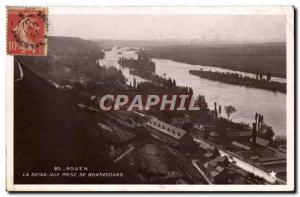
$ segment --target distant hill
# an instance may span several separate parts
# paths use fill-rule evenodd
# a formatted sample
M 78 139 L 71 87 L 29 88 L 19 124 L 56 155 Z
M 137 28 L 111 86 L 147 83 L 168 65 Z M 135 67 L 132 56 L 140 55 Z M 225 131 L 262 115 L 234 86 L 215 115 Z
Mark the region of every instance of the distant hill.
M 247 72 L 254 73 L 260 72 L 264 73 L 271 72 L 272 76 L 286 78 L 286 48 L 285 43 L 263 43 L 261 44 L 226 44 L 186 46 L 169 46 L 165 47 L 163 46 L 153 47 L 147 52 L 149 56 L 155 58 L 170 59 L 175 61 L 197 65 L 202 65 L 218 67 Z
M 99 48 L 99 44 L 97 42 L 88 40 L 84 40 L 80 38 L 74 37 L 65 37 L 55 36 L 57 37 L 50 36 L 48 39 L 48 52 L 53 53 L 59 53 L 70 54 L 78 52 L 82 52 L 92 50 Z

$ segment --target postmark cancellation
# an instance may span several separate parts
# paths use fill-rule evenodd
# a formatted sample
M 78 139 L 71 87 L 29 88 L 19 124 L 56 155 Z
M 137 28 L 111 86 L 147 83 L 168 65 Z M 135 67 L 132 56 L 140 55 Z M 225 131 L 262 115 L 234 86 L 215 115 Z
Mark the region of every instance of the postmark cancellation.
M 47 55 L 47 30 L 48 12 L 48 8 L 34 7 L 7 7 L 7 55 L 20 55 L 39 56 L 43 56 Z

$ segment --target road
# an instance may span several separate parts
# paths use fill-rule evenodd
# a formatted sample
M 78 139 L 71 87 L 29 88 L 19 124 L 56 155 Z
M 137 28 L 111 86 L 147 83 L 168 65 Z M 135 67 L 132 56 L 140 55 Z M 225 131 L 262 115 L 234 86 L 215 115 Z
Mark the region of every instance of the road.
M 198 171 L 202 176 L 208 184 L 213 184 L 211 181 L 206 175 L 202 169 L 198 166 L 197 161 L 198 160 L 192 160 L 192 164 Z
M 148 143 L 155 143 L 151 140 L 143 140 L 145 141 L 135 142 L 136 143 L 132 142 L 130 147 L 123 153 L 114 160 L 113 163 L 116 163 L 122 160 L 123 159 L 129 154 L 137 148 L 142 146 Z
M 113 163 L 115 163 L 121 160 L 127 155 L 132 152 L 135 148 L 136 147 L 132 147 L 127 150 L 113 161 Z

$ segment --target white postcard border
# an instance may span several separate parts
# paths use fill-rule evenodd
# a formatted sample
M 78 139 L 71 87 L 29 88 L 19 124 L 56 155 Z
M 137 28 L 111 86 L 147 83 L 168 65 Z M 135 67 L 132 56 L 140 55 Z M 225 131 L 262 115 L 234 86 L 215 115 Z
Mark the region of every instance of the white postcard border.
M 295 159 L 294 140 L 294 83 L 294 8 L 291 6 L 266 6 L 262 7 L 250 6 L 236 7 L 238 6 L 228 7 L 219 7 L 215 6 L 211 7 L 189 6 L 160 7 L 118 6 L 93 7 L 83 6 L 84 7 L 77 6 L 63 7 L 49 6 L 49 14 L 100 14 L 126 14 L 161 14 L 165 15 L 170 14 L 185 14 L 220 15 L 224 14 L 233 15 L 284 15 L 286 16 L 286 22 L 287 76 L 287 165 L 287 185 L 138 185 L 134 184 L 128 185 L 111 185 L 105 184 L 101 185 L 97 184 L 78 184 L 74 185 L 66 184 L 62 185 L 52 184 L 30 184 L 22 185 L 13 183 L 13 104 L 13 56 L 7 56 L 6 61 L 6 189 L 9 191 L 97 191 L 102 192 L 109 191 L 113 192 L 146 191 L 197 191 L 199 192 L 206 191 L 292 191 L 295 189 L 294 170 Z

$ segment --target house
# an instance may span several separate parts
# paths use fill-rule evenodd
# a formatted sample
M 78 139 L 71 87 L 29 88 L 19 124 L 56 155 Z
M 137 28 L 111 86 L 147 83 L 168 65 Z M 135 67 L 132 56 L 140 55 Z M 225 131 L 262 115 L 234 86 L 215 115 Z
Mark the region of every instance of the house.
M 235 141 L 234 142 L 233 140 L 232 145 L 239 149 L 240 149 L 248 151 L 251 149 L 250 147 Z
M 207 151 L 211 151 L 211 152 L 215 150 L 215 147 L 214 146 L 207 143 L 200 143 L 199 146 L 200 148 L 206 150 Z
M 267 147 L 270 142 L 269 140 L 266 140 L 262 138 L 258 137 L 256 137 L 256 142 L 257 148 L 264 149 Z M 252 138 L 250 138 L 250 142 L 252 142 Z
M 164 122 L 159 120 L 159 119 L 155 117 L 151 117 L 151 118 L 146 124 L 146 125 L 155 129 L 169 136 L 178 140 L 182 138 L 187 132 L 183 130 L 173 126 Z
M 186 139 L 187 138 L 183 138 L 186 134 L 187 133 L 186 131 L 171 125 L 159 120 L 158 118 L 152 116 L 149 121 L 144 124 L 151 130 L 151 134 L 163 141 L 171 144 L 177 146 L 175 145 L 179 145 L 179 141 L 182 139 Z M 190 139 L 189 142 L 193 140 L 191 139 Z
M 217 131 L 213 131 L 208 134 L 208 139 L 211 141 L 215 142 L 219 142 L 220 141 L 220 137 L 219 133 L 215 132 Z
M 207 157 L 208 159 L 213 157 L 213 152 L 208 152 L 203 155 L 206 159 Z
M 259 161 L 263 167 L 267 172 L 271 173 L 272 171 L 275 172 L 277 177 L 284 179 L 286 179 L 287 163 L 286 157 L 277 157 L 273 156 L 273 157 L 264 158 L 260 158 Z
M 211 167 L 213 168 L 219 165 L 224 167 L 226 164 L 226 157 L 222 156 L 217 156 L 216 158 L 205 163 L 204 166 L 205 168 L 209 168 Z
M 171 121 L 173 125 L 175 125 L 181 127 L 185 124 L 191 124 L 191 120 L 189 116 L 185 115 L 187 116 L 181 117 L 173 117 Z
M 232 131 L 227 133 L 227 136 L 233 138 L 239 138 L 239 140 L 242 136 L 242 138 L 245 137 L 251 137 L 253 134 L 253 132 L 249 130 L 246 130 L 242 131 Z
M 254 155 L 256 156 L 251 156 L 250 159 L 251 160 L 254 162 L 257 162 L 259 160 L 259 156 Z
M 225 163 L 226 161 L 226 157 L 224 156 L 218 156 L 213 160 L 216 162 L 222 165 L 227 165 Z
M 204 130 L 209 132 L 214 131 L 216 130 L 216 126 L 212 124 L 206 124 L 204 125 L 205 129 Z
M 207 172 L 208 176 L 213 182 L 218 183 L 225 183 L 227 180 L 225 167 L 226 165 L 226 158 L 222 156 L 217 156 L 216 158 L 207 162 L 203 165 Z
M 198 130 L 202 132 L 204 132 L 205 128 L 205 126 L 200 124 L 194 124 L 193 127 Z
M 173 117 L 172 119 L 172 123 L 175 124 L 182 124 L 191 122 L 191 121 L 189 117 Z

